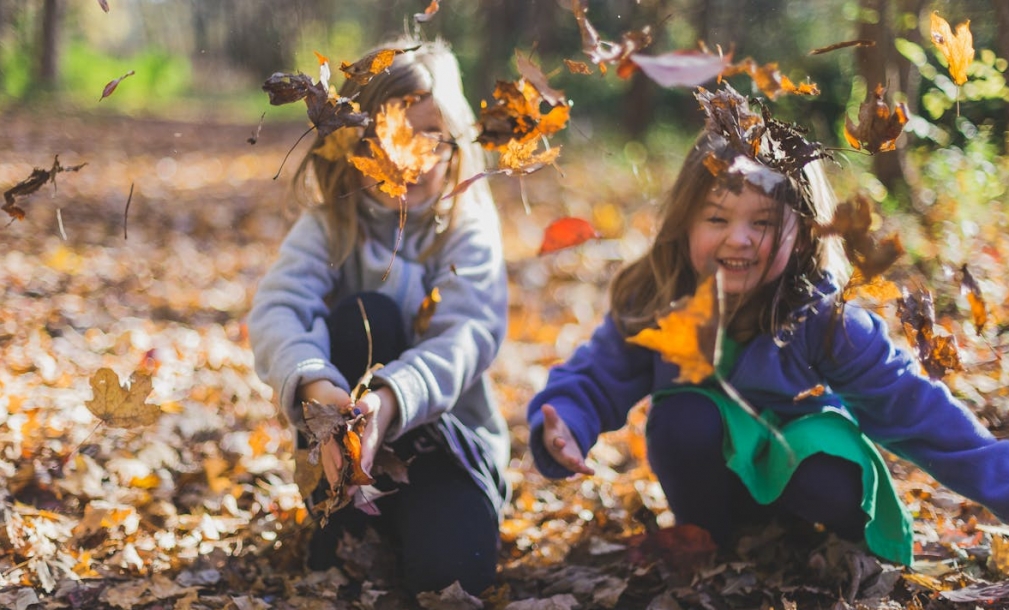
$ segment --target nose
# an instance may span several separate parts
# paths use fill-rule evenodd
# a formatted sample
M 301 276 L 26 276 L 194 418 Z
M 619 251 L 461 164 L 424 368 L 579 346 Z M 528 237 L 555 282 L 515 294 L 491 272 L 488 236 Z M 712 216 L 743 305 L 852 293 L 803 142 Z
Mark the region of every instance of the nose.
M 747 223 L 733 223 L 729 228 L 728 234 L 726 238 L 726 243 L 732 247 L 743 248 L 749 247 L 756 243 L 753 229 Z

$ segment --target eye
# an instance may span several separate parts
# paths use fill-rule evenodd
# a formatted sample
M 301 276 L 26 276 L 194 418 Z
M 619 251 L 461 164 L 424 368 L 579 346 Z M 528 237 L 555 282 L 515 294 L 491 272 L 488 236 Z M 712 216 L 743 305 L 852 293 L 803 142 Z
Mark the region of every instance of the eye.
M 711 224 L 724 224 L 727 222 L 725 218 L 717 215 L 711 215 L 706 218 L 705 221 Z

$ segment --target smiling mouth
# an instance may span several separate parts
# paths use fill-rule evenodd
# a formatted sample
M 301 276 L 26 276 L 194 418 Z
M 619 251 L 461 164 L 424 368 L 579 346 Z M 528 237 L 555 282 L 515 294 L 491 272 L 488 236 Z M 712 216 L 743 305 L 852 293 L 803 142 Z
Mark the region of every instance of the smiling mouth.
M 744 271 L 749 269 L 757 264 L 757 262 L 751 259 L 717 259 L 718 264 L 729 271 Z

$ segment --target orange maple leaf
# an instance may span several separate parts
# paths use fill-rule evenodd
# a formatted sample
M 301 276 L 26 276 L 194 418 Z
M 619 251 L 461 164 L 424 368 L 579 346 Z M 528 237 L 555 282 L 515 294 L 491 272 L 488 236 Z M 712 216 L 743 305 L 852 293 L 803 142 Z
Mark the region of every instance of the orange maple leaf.
M 955 84 L 959 86 L 965 83 L 967 79 L 967 68 L 974 59 L 975 51 L 972 45 L 973 39 L 969 26 L 970 19 L 958 25 L 954 34 L 946 20 L 939 16 L 937 11 L 933 11 L 931 15 L 931 22 L 930 26 L 931 38 L 947 61 L 950 74 Z
M 714 358 L 706 355 L 715 351 L 709 345 L 709 337 L 714 338 L 717 325 L 717 309 L 718 297 L 716 275 L 704 280 L 698 287 L 694 295 L 679 300 L 675 305 L 680 305 L 658 321 L 659 328 L 646 328 L 626 341 L 657 351 L 665 361 L 677 364 L 680 368 L 680 374 L 676 382 L 697 384 L 715 373 Z
M 436 142 L 427 137 L 415 135 L 412 127 L 407 120 L 404 105 L 397 103 L 384 106 L 375 118 L 375 126 L 376 138 L 366 138 L 371 152 L 371 157 L 351 156 L 348 160 L 363 174 L 380 182 L 379 189 L 393 198 L 405 196 L 408 184 L 416 184 L 421 176 L 434 167 L 441 160 L 434 152 Z

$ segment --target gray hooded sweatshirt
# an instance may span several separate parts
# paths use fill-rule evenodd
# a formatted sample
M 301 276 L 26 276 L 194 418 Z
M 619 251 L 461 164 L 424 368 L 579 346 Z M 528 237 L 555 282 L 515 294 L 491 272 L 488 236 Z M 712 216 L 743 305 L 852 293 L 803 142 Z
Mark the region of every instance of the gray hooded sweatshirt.
M 420 256 L 435 238 L 434 202 L 408 211 L 404 234 L 396 252 L 394 247 L 399 235 L 399 212 L 362 196 L 358 216 L 366 238 L 341 267 L 331 264 L 329 236 L 318 211 L 305 212 L 295 224 L 280 247 L 278 258 L 260 282 L 247 320 L 257 374 L 274 389 L 281 407 L 295 427 L 303 427 L 302 411 L 295 394 L 300 385 L 323 378 L 348 391 L 359 381 L 347 378 L 330 362 L 329 305 L 348 295 L 370 290 L 390 296 L 400 307 L 409 347 L 397 360 L 385 364 L 373 377 L 395 393 L 401 414 L 388 431 L 386 441 L 392 441 L 416 427 L 445 418 L 475 434 L 486 459 L 501 472 L 507 464 L 510 449 L 507 426 L 492 398 L 486 372 L 507 333 L 507 282 L 497 210 L 484 189 L 475 189 L 460 201 L 456 222 L 448 229 L 442 247 L 422 261 Z M 441 297 L 425 333 L 417 336 L 412 323 L 425 297 L 437 286 Z M 458 455 L 472 450 L 449 442 Z

